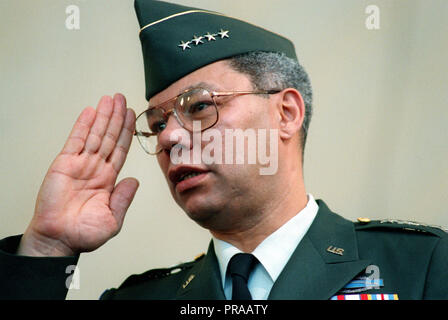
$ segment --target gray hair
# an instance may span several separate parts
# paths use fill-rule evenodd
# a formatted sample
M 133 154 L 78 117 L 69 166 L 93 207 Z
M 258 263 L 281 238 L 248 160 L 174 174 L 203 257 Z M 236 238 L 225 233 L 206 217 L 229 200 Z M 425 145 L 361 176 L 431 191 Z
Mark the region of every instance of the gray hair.
M 298 61 L 288 57 L 284 53 L 256 51 L 242 54 L 228 59 L 230 66 L 237 71 L 245 74 L 249 76 L 253 85 L 255 90 L 281 89 L 294 88 L 300 92 L 305 104 L 305 112 L 304 119 L 301 131 L 301 136 L 302 156 L 303 154 L 308 130 L 312 114 L 312 90 L 309 77 L 304 68 L 300 65 Z

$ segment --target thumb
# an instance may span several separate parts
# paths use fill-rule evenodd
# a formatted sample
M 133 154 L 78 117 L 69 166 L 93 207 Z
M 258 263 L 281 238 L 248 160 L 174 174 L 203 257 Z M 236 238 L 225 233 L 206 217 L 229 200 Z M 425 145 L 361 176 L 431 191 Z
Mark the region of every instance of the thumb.
M 110 207 L 111 211 L 117 222 L 119 227 L 117 232 L 120 230 L 123 223 L 124 217 L 132 201 L 139 186 L 138 180 L 134 178 L 125 178 L 118 183 L 115 187 L 111 195 L 110 200 Z

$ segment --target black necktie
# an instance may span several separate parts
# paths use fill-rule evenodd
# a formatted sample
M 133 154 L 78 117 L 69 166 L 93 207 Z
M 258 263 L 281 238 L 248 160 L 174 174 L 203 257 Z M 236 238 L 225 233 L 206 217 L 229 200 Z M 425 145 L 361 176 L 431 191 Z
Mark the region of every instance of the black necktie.
M 228 270 L 232 278 L 232 300 L 252 300 L 252 297 L 249 291 L 247 284 L 248 278 L 250 273 L 258 260 L 252 254 L 242 253 L 238 253 L 232 257 L 230 261 L 228 266 Z

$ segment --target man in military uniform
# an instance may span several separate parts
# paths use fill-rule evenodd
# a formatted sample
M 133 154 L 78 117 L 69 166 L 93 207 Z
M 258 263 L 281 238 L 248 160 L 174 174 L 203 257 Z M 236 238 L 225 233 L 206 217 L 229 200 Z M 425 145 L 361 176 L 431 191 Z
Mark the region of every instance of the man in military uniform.
M 118 288 L 106 290 L 101 299 L 444 299 L 448 298 L 446 275 L 448 268 L 448 236 L 442 229 L 397 221 L 371 221 L 363 217 L 353 223 L 332 212 L 325 203 L 306 193 L 303 178 L 303 154 L 311 113 L 312 95 L 308 75 L 298 62 L 293 44 L 288 39 L 246 22 L 215 12 L 150 0 L 136 0 L 135 5 L 138 18 L 145 66 L 146 90 L 150 108 L 136 118 L 121 94 L 101 99 L 96 110 L 88 107 L 81 113 L 63 149 L 50 167 L 39 192 L 34 217 L 23 235 L 0 240 L 0 270 L 3 298 L 38 298 L 63 299 L 67 293 L 65 268 L 76 263 L 80 253 L 95 250 L 120 231 L 126 211 L 138 187 L 137 179 L 127 178 L 115 185 L 117 176 L 125 161 L 132 138 L 135 134 L 145 151 L 156 156 L 175 200 L 193 220 L 211 232 L 212 240 L 207 253 L 188 263 L 131 276 Z M 195 148 L 194 134 L 215 131 L 224 137 L 226 130 L 255 129 L 278 133 L 268 144 L 277 146 L 278 164 L 275 174 L 260 174 L 263 163 L 172 162 L 173 151 L 187 153 Z M 200 141 L 200 151 L 208 146 Z

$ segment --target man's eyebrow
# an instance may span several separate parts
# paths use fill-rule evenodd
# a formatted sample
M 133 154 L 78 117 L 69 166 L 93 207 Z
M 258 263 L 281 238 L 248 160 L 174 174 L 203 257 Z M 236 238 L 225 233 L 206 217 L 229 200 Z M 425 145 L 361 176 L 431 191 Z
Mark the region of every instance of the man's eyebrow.
M 186 91 L 191 89 L 200 88 L 206 89 L 210 91 L 219 91 L 220 89 L 215 85 L 210 83 L 204 82 L 199 82 L 183 88 L 182 88 L 176 96 L 181 94 Z M 148 108 L 151 108 L 155 106 L 153 105 L 152 105 L 149 101 L 148 106 Z
M 182 89 L 179 93 L 180 94 L 185 91 L 196 88 L 201 88 L 206 89 L 212 91 L 217 91 L 220 89 L 215 85 L 210 83 L 204 82 L 200 82 L 186 87 Z

